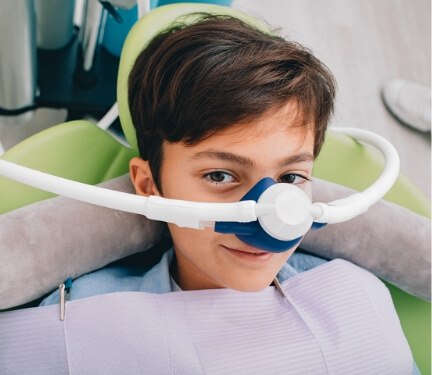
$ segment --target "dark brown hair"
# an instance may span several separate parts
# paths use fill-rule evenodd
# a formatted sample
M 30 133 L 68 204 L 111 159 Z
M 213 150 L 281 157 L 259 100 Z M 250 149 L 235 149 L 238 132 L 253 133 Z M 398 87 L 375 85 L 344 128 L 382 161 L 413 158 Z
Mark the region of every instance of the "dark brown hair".
M 317 157 L 323 143 L 326 127 L 333 110 L 335 83 L 331 72 L 303 46 L 274 35 L 264 33 L 234 17 L 207 15 L 200 15 L 200 20 L 192 25 L 176 25 L 156 36 L 142 52 L 137 59 L 129 77 L 129 106 L 133 123 L 135 127 L 141 157 L 149 162 L 156 184 L 160 188 L 160 166 L 162 162 L 162 146 L 164 141 L 173 142 L 183 141 L 187 144 L 192 145 L 227 127 L 258 118 L 271 109 L 281 107 L 293 99 L 297 103 L 303 124 L 313 124 L 315 136 L 314 153 Z

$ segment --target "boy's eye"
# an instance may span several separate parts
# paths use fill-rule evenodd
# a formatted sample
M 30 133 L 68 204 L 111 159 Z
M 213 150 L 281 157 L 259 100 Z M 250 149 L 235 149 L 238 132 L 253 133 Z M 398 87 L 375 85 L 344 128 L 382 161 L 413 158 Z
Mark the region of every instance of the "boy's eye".
M 292 173 L 288 173 L 290 174 L 286 174 L 280 177 L 279 182 L 283 183 L 296 184 L 301 184 L 305 182 L 310 180 L 308 178 L 298 174 Z
M 226 184 L 231 183 L 235 181 L 235 179 L 233 176 L 226 172 L 220 171 L 215 171 L 209 173 L 204 176 L 206 180 L 207 180 L 211 183 L 220 184 Z

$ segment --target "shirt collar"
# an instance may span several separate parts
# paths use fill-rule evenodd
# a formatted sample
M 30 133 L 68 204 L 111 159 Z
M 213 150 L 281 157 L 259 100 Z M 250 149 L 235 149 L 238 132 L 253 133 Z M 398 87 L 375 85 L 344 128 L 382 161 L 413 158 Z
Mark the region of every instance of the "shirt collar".
M 160 261 L 151 268 L 142 278 L 139 289 L 141 291 L 152 293 L 156 293 L 160 294 L 174 291 L 171 284 L 170 279 L 170 270 L 169 272 L 170 265 L 174 256 L 174 252 L 172 248 L 164 252 Z
M 160 261 L 147 272 L 143 277 L 140 285 L 139 290 L 151 293 L 167 293 L 182 290 L 173 279 L 170 273 L 170 266 L 174 256 L 174 251 L 172 247 L 163 254 L 163 255 Z M 299 273 L 294 267 L 287 262 L 283 266 L 276 277 L 280 283 Z

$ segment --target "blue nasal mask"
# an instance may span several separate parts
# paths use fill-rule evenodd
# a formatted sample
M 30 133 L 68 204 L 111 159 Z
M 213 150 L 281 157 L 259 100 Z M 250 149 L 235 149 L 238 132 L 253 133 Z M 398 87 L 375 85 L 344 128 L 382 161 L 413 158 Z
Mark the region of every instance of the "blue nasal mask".
M 177 200 L 154 196 L 145 197 L 106 189 L 69 180 L 44 173 L 0 159 L 0 175 L 37 188 L 93 204 L 143 215 L 150 219 L 172 223 L 182 227 L 201 229 L 209 227 L 220 233 L 232 233 L 249 245 L 271 252 L 283 252 L 298 244 L 310 228 L 347 221 L 364 212 L 373 204 L 383 197 L 393 185 L 399 173 L 399 158 L 396 150 L 386 139 L 374 133 L 362 129 L 348 128 L 331 128 L 331 131 L 348 135 L 374 146 L 382 152 L 386 162 L 384 170 L 374 183 L 362 192 L 327 203 L 316 202 L 312 203 L 307 195 L 295 185 L 283 183 L 276 183 L 272 178 L 265 178 L 258 182 L 239 202 L 227 203 L 213 203 Z
M 259 219 L 254 221 L 241 223 L 239 222 L 216 222 L 214 230 L 219 233 L 234 234 L 242 241 L 254 247 L 271 252 L 283 252 L 288 250 L 299 244 L 303 236 L 299 234 L 296 238 L 290 239 L 284 239 L 275 233 L 269 234 L 260 223 L 264 221 Z M 247 201 L 252 200 L 258 203 L 264 199 L 263 193 L 272 186 L 274 190 L 278 187 L 280 191 L 285 190 L 286 186 L 279 186 L 285 184 L 279 184 L 271 178 L 267 177 L 259 181 L 240 201 Z M 312 227 L 318 228 L 326 224 L 313 223 L 311 216 L 309 220 L 303 221 L 302 225 L 301 232 L 309 230 Z M 291 224 L 285 223 L 279 218 L 279 223 L 271 225 L 274 229 L 278 227 L 282 233 L 289 233 L 283 226 L 288 226 Z M 301 189 L 295 188 L 299 190 L 297 199 L 307 201 L 307 204 L 312 205 L 308 197 Z M 291 206 L 291 210 L 295 210 L 296 203 L 294 201 Z M 291 186 L 288 190 L 292 191 Z M 296 200 L 293 196 L 292 200 Z M 274 216 L 278 213 L 273 213 Z M 267 215 L 273 215 L 270 213 Z

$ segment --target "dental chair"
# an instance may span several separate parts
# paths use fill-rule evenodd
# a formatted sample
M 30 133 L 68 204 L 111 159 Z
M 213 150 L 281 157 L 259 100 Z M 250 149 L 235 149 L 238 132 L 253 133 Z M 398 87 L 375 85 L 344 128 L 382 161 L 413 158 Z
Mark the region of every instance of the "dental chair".
M 236 16 L 259 27 L 267 27 L 255 19 L 230 8 L 197 4 L 176 4 L 158 8 L 152 11 L 139 20 L 129 34 L 122 51 L 117 84 L 117 97 L 121 123 L 125 136 L 131 147 L 126 146 L 93 123 L 83 120 L 64 123 L 50 128 L 27 139 L 6 152 L 2 158 L 25 166 L 70 179 L 90 184 L 96 184 L 127 173 L 129 160 L 138 154 L 135 136 L 127 103 L 127 79 L 136 57 L 152 37 L 180 16 L 195 12 L 212 12 Z M 382 167 L 382 161 L 379 155 L 349 137 L 329 132 L 320 155 L 316 161 L 313 174 L 316 177 L 358 190 L 365 189 L 379 174 Z M 424 375 L 430 372 L 430 358 L 431 354 L 430 339 L 430 304 L 418 298 L 412 296 L 393 286 L 388 284 L 405 333 L 417 364 Z M 0 177 L 0 214 L 52 197 L 52 194 Z M 418 189 L 404 176 L 400 175 L 395 185 L 385 198 L 424 216 L 429 216 L 429 203 Z

